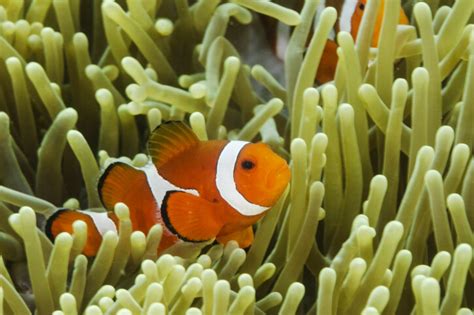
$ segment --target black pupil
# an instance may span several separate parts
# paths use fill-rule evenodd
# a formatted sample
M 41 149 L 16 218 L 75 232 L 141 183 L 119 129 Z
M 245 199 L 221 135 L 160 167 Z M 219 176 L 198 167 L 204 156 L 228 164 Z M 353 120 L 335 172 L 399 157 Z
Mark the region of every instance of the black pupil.
M 243 168 L 249 170 L 253 168 L 254 167 L 254 163 L 250 161 L 246 160 L 241 163 L 242 167 Z
M 364 10 L 365 8 L 365 6 L 362 2 L 359 6 L 360 11 L 361 10 Z

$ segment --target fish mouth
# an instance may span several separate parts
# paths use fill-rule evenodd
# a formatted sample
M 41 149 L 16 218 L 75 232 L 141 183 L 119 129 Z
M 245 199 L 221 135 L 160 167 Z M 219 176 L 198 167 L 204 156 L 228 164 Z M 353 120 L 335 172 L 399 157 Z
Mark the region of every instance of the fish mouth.
M 290 169 L 288 165 L 284 164 L 283 164 L 275 170 L 275 174 L 276 174 L 278 178 L 285 177 L 287 177 L 289 181 L 289 179 L 291 176 Z
M 280 189 L 278 188 L 284 189 L 289 181 L 291 175 L 289 167 L 286 165 L 281 165 L 273 171 L 269 173 L 267 177 L 265 182 L 267 189 Z

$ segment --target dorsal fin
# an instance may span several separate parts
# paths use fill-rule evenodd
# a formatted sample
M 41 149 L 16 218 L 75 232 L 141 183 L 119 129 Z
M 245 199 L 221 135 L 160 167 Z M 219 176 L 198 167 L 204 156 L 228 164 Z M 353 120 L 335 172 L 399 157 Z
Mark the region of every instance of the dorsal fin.
M 180 121 L 167 121 L 169 122 L 164 122 L 153 131 L 148 141 L 148 152 L 152 158 L 153 163 L 158 168 L 181 153 L 193 147 L 198 145 L 200 141 L 192 130 L 187 125 Z

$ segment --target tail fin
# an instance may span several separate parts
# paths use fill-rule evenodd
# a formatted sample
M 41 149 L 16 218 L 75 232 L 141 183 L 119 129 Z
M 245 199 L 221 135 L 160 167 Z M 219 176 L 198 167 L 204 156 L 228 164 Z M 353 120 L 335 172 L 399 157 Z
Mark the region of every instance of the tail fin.
M 87 256 L 95 256 L 101 244 L 102 236 L 100 232 L 102 228 L 97 227 L 97 223 L 93 216 L 88 214 L 90 211 L 77 211 L 69 209 L 59 209 L 47 219 L 45 230 L 46 235 L 53 241 L 61 232 L 73 233 L 73 223 L 78 220 L 81 220 L 87 224 L 87 242 L 82 252 Z M 107 213 L 94 213 L 94 216 L 107 216 Z

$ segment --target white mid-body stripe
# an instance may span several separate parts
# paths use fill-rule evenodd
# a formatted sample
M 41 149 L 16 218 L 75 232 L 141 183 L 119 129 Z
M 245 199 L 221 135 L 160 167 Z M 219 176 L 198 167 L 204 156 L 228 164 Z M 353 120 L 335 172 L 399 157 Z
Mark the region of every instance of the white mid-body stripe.
M 147 179 L 148 185 L 157 204 L 160 209 L 161 207 L 165 196 L 168 191 L 180 191 L 192 194 L 192 195 L 199 196 L 198 191 L 193 189 L 184 189 L 174 185 L 161 176 L 158 171 L 155 165 L 151 162 L 139 169 L 145 173 Z
M 321 15 L 323 11 L 326 7 L 326 0 L 321 0 L 318 5 L 316 13 L 314 19 L 314 21 L 313 26 L 315 32 L 321 17 Z M 332 28 L 327 38 L 334 41 L 336 36 L 335 30 L 336 29 Z
M 220 155 L 217 163 L 216 182 L 216 186 L 221 196 L 230 206 L 243 215 L 252 216 L 260 214 L 269 209 L 269 208 L 254 204 L 244 198 L 237 189 L 234 177 L 234 171 L 239 153 L 248 142 L 240 141 L 230 141 L 223 149 Z
M 117 228 L 114 222 L 109 218 L 107 213 L 106 212 L 102 212 L 84 211 L 78 210 L 78 212 L 80 212 L 84 214 L 89 216 L 93 221 L 99 233 L 103 236 L 106 232 L 111 231 L 117 233 Z
M 314 23 L 313 27 L 315 31 L 316 29 L 316 27 L 320 19 L 320 17 L 323 11 L 326 7 L 326 0 L 320 0 L 318 5 L 316 13 L 314 19 Z
M 351 31 L 351 21 L 357 5 L 358 4 L 358 0 L 345 0 L 342 7 L 340 15 L 339 22 L 340 31 L 345 31 L 350 33 Z

